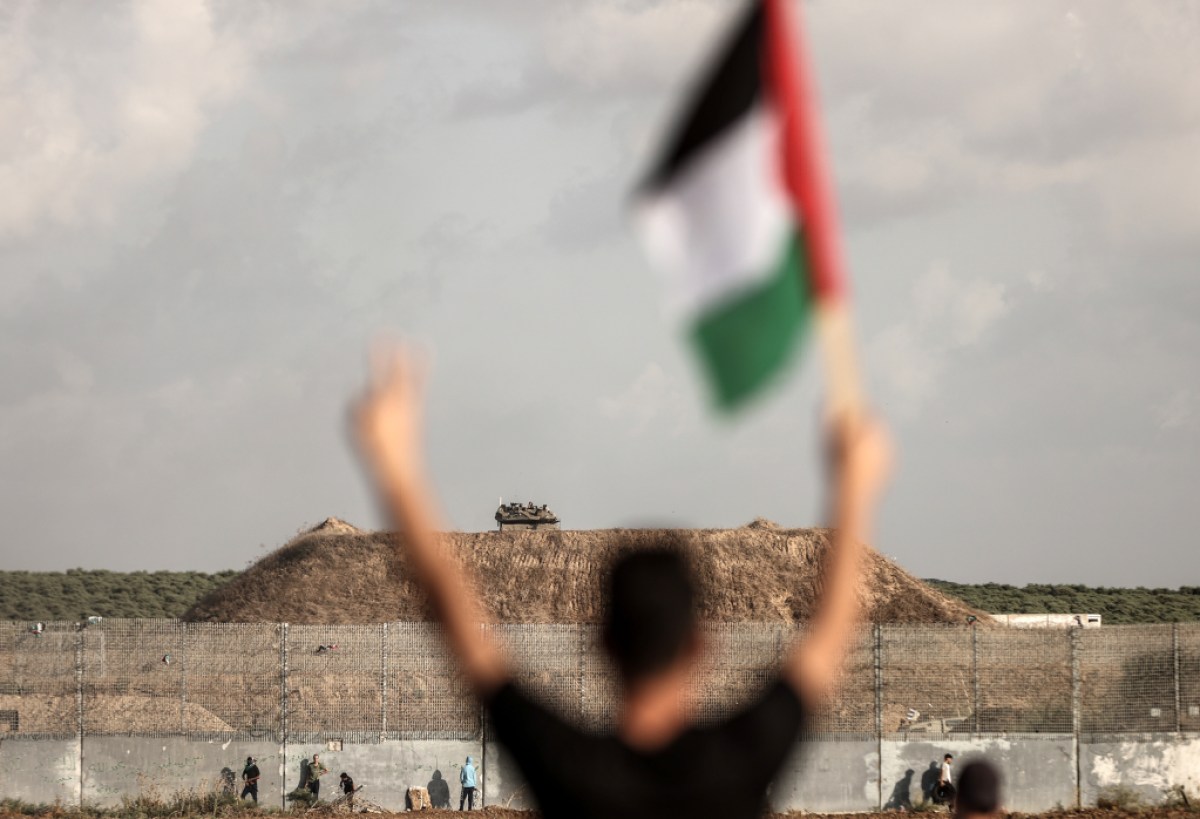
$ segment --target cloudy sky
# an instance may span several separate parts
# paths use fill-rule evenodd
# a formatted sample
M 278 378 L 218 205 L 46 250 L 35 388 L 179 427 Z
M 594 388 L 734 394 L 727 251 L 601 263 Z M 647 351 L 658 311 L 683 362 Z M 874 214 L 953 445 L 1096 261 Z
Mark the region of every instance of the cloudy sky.
M 237 569 L 327 515 L 380 525 L 345 441 L 345 404 L 362 376 L 365 343 L 381 330 L 416 337 L 434 351 L 429 457 L 453 527 L 490 529 L 498 496 L 549 503 L 572 529 L 655 523 L 732 527 L 762 516 L 793 527 L 819 522 L 821 481 L 815 456 L 821 373 L 816 358 L 734 423 L 711 416 L 680 332 L 662 317 L 659 286 L 632 237 L 624 203 L 686 84 L 735 8 L 727 2 L 623 0 L 331 3 L 212 2 L 54 3 L 0 0 L 0 539 L 4 568 Z M 877 546 L 919 575 L 969 581 L 1200 585 L 1200 0 L 968 3 L 957 0 L 814 0 L 804 5 L 826 111 L 872 398 L 895 430 L 901 463 L 880 520 Z

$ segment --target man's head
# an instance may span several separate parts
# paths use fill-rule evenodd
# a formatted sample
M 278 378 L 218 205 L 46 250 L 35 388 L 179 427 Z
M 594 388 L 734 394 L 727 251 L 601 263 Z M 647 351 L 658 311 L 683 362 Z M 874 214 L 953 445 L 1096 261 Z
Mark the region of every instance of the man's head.
M 468 765 L 472 765 L 473 763 L 473 759 L 471 756 L 467 756 L 466 759 L 466 764 Z
M 314 754 L 312 758 L 313 763 L 314 762 L 318 762 L 319 760 L 319 756 L 318 754 Z
M 996 768 L 989 762 L 982 760 L 973 760 L 963 767 L 959 776 L 955 810 L 956 817 L 982 817 L 993 816 L 999 811 L 1001 803 L 1001 778 Z
M 690 653 L 696 647 L 696 591 L 691 568 L 678 538 L 668 536 L 652 547 L 629 552 L 615 562 L 608 578 L 604 636 L 604 643 L 626 684 L 639 681 L 666 669 Z
M 948 763 L 952 762 L 953 758 L 951 754 L 947 753 L 944 757 L 944 762 Z
M 253 757 L 248 756 L 246 759 L 246 765 L 250 765 L 254 763 L 254 761 Z
M 348 778 L 348 774 L 346 772 L 342 772 L 340 775 L 340 779 L 344 780 Z

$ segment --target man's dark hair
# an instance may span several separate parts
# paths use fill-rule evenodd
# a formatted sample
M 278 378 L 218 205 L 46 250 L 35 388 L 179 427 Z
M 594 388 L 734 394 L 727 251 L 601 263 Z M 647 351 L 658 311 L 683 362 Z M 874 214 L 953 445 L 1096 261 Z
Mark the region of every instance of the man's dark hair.
M 696 594 L 691 567 L 678 538 L 668 538 L 652 547 L 627 552 L 615 561 L 608 578 L 606 619 L 603 633 L 605 645 L 625 682 L 642 679 L 671 665 L 689 646 L 695 635 L 696 621 Z
M 974 760 L 965 765 L 959 775 L 956 808 L 957 815 L 964 816 L 975 814 L 993 814 L 1000 808 L 1001 778 L 996 768 L 989 762 L 982 760 Z
M 944 759 L 953 759 L 953 758 L 952 754 L 947 753 L 946 755 L 945 753 Z

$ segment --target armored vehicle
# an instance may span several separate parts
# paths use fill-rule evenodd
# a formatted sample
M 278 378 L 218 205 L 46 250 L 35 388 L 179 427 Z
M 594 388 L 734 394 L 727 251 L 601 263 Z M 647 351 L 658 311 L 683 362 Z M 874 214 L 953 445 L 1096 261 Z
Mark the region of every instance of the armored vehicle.
M 556 515 L 544 504 L 539 506 L 528 502 L 526 503 L 501 503 L 495 514 L 495 518 L 501 531 L 508 529 L 520 530 L 555 529 L 560 529 L 560 522 Z

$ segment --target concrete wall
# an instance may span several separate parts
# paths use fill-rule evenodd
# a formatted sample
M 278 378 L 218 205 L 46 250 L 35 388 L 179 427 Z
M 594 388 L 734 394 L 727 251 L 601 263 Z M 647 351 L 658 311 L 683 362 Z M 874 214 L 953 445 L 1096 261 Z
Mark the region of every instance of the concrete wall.
M 271 808 L 283 804 L 283 795 L 297 786 L 301 759 L 319 753 L 330 774 L 323 782 L 322 798 L 336 797 L 338 774 L 345 769 L 363 787 L 362 797 L 389 809 L 403 810 L 409 785 L 429 786 L 436 770 L 447 783 L 452 807 L 458 808 L 458 773 L 467 755 L 476 759 L 481 792 L 487 804 L 523 809 L 534 807 L 515 766 L 501 746 L 470 741 L 422 740 L 343 744 L 343 751 L 328 750 L 325 744 L 291 744 L 284 751 L 277 743 L 133 737 L 87 737 L 81 749 L 77 740 L 7 739 L 0 741 L 0 797 L 39 803 L 78 804 L 81 795 L 86 804 L 106 806 L 143 794 L 168 798 L 181 791 L 219 788 L 222 769 L 227 768 L 238 778 L 246 755 L 255 756 L 262 772 L 260 803 Z M 1200 737 L 1151 734 L 1082 740 L 1077 768 L 1074 738 L 1068 734 L 947 740 L 889 739 L 827 739 L 807 744 L 787 765 L 772 787 L 768 798 L 773 809 L 839 812 L 875 810 L 882 801 L 886 808 L 919 803 L 937 778 L 937 768 L 945 752 L 954 754 L 958 771 L 971 756 L 983 756 L 998 764 L 1006 778 L 1007 807 L 1031 813 L 1076 804 L 1076 771 L 1079 775 L 1079 796 L 1084 805 L 1093 805 L 1106 789 L 1121 785 L 1135 790 L 1149 803 L 1161 803 L 1167 789 L 1181 784 L 1192 794 L 1200 793 Z
M 255 756 L 262 774 L 259 784 L 259 799 L 262 804 L 274 807 L 281 804 L 281 749 L 279 743 L 135 737 L 89 737 L 83 743 L 83 802 L 88 805 L 111 806 L 119 804 L 124 796 L 135 797 L 141 794 L 166 800 L 176 793 L 194 790 L 208 791 L 222 788 L 222 769 L 232 770 L 237 791 L 241 790 L 240 776 L 247 756 Z
M 884 740 L 881 745 L 881 767 L 884 788 L 883 799 L 885 808 L 917 804 L 930 797 L 938 779 L 941 761 L 946 753 L 954 755 L 954 769 L 959 770 L 972 758 L 981 757 L 993 762 L 1005 775 L 1006 807 L 1014 811 L 1037 812 L 1076 805 L 1074 737 L 1068 734 L 1020 738 L 979 737 L 973 740 L 962 739 L 925 741 L 917 740 Z
M 773 811 L 801 810 L 811 812 L 847 812 L 870 811 L 877 809 L 879 792 L 879 772 L 878 741 L 873 740 L 825 740 L 803 744 L 788 762 L 770 789 L 769 803 Z
M 19 799 L 26 802 L 51 804 L 57 802 L 74 806 L 79 803 L 80 767 L 79 743 L 77 739 L 59 740 L 24 740 L 0 739 L 0 771 L 5 772 L 0 778 L 0 798 Z
M 298 786 L 301 761 L 317 753 L 330 772 L 321 781 L 321 798 L 328 801 L 338 797 L 339 774 L 345 770 L 363 790 L 362 797 L 385 808 L 404 810 L 408 786 L 429 786 L 436 770 L 447 782 L 456 807 L 459 794 L 458 774 L 467 755 L 481 759 L 481 743 L 433 740 L 387 741 L 376 744 L 344 744 L 341 751 L 328 750 L 325 744 L 288 744 L 285 760 L 281 746 L 275 743 L 203 741 L 184 739 L 155 739 L 140 737 L 88 737 L 84 744 L 83 800 L 86 804 L 104 806 L 119 804 L 122 796 L 153 795 L 165 799 L 176 793 L 195 789 L 208 790 L 220 787 L 222 769 L 233 771 L 240 794 L 240 775 L 246 756 L 255 756 L 262 774 L 259 784 L 259 800 L 265 806 L 284 806 L 286 795 Z M 38 742 L 4 743 L 6 752 L 11 745 L 38 746 Z M 0 794 L 9 795 L 9 786 L 0 781 Z M 74 772 L 78 781 L 78 759 Z M 76 790 L 68 801 L 76 801 Z M 30 801 L 49 801 L 41 797 Z
M 1080 741 L 1080 795 L 1085 804 L 1094 804 L 1105 790 L 1120 786 L 1134 790 L 1148 803 L 1162 802 L 1168 789 L 1183 786 L 1191 796 L 1200 793 L 1200 737 L 1180 737 L 1173 734 L 1147 734 Z
M 363 786 L 362 797 L 383 807 L 394 810 L 404 810 L 407 790 L 410 786 L 430 787 L 436 771 L 447 782 L 452 806 L 457 808 L 460 794 L 459 772 L 467 756 L 472 756 L 477 766 L 477 774 L 482 766 L 482 743 L 469 741 L 439 740 L 399 740 L 370 744 L 344 744 L 341 752 L 327 750 L 324 744 L 302 745 L 289 743 L 287 750 L 287 787 L 290 792 L 299 784 L 300 760 L 319 752 L 322 762 L 331 772 L 321 779 L 321 799 L 328 801 L 341 794 L 337 791 L 339 775 L 342 771 L 349 773 L 356 785 Z

